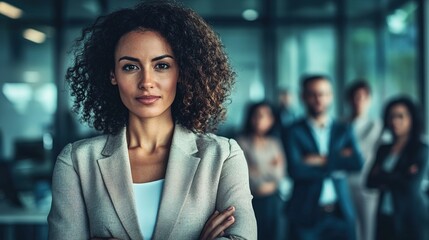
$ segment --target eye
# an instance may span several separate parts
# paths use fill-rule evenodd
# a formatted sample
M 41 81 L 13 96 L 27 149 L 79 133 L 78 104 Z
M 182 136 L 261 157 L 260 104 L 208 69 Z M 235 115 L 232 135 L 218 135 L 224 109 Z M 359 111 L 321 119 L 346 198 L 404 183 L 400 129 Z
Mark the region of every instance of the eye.
M 155 69 L 164 70 L 169 69 L 170 67 L 168 64 L 164 63 L 159 63 L 155 65 Z
M 122 70 L 126 71 L 130 71 L 137 70 L 140 68 L 138 66 L 130 64 L 127 64 L 123 66 L 122 69 Z

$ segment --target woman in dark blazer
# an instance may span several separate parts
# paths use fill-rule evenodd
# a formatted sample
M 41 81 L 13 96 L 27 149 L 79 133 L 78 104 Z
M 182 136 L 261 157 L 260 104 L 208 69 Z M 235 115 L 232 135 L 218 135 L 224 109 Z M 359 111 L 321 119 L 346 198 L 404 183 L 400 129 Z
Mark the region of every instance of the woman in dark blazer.
M 428 213 L 427 206 L 428 200 L 422 188 L 422 182 L 427 172 L 428 160 L 428 146 L 420 140 L 421 130 L 421 122 L 416 105 L 407 97 L 398 97 L 387 104 L 384 113 L 384 124 L 386 129 L 391 132 L 393 139 L 392 143 L 380 146 L 377 151 L 376 158 L 367 178 L 367 186 L 370 188 L 375 188 L 380 191 L 380 195 L 377 213 L 377 218 L 376 239 L 381 240 L 403 240 L 408 239 L 419 240 L 428 239 L 427 232 L 427 225 Z
M 230 66 L 219 38 L 200 16 L 193 11 L 171 2 L 161 1 L 145 1 L 131 9 L 123 9 L 100 18 L 84 31 L 77 43 L 74 65 L 68 69 L 66 77 L 70 84 L 76 112 L 82 114 L 82 120 L 104 133 L 100 136 L 83 140 L 67 145 L 58 157 L 53 174 L 52 193 L 52 207 L 48 218 L 49 228 L 49 239 L 131 239 L 135 240 L 194 239 L 256 239 L 256 223 L 251 203 L 252 196 L 250 192 L 247 167 L 243 152 L 235 141 L 212 134 L 216 126 L 226 116 L 224 102 L 229 95 L 235 76 Z

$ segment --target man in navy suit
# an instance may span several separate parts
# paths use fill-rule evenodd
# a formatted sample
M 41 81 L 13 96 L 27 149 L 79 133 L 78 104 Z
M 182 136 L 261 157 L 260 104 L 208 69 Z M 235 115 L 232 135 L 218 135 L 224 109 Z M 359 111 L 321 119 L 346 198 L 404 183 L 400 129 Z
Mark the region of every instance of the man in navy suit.
M 287 157 L 289 175 L 294 183 L 292 195 L 287 207 L 287 213 L 290 224 L 291 240 L 355 240 L 355 224 L 354 211 L 346 178 L 347 172 L 361 170 L 363 163 L 363 159 L 357 145 L 351 126 L 336 121 L 329 115 L 329 108 L 333 100 L 333 96 L 331 84 L 327 76 L 306 76 L 302 83 L 302 98 L 307 110 L 307 117 L 298 121 L 285 130 L 282 135 Z

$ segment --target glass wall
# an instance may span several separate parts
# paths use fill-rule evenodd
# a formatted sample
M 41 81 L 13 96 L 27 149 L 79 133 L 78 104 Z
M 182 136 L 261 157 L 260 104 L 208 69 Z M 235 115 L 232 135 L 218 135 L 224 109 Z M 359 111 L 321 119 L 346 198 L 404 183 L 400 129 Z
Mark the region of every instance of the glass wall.
M 19 149 L 15 149 L 19 141 L 37 142 L 42 140 L 54 131 L 53 127 L 54 115 L 57 109 L 57 89 L 54 79 L 53 72 L 54 30 L 49 23 L 52 18 L 52 8 L 48 5 L 44 5 L 43 13 L 36 11 L 22 11 L 22 20 L 16 21 L 0 15 L 0 43 L 1 47 L 0 56 L 0 105 L 1 112 L 0 117 L 0 135 L 2 142 L 0 159 L 13 160 Z M 30 9 L 34 7 L 40 9 L 40 1 L 19 3 L 22 8 Z M 53 143 L 47 143 L 44 147 L 51 148 Z
M 199 1 L 187 0 L 183 3 L 201 13 L 220 35 L 223 40 L 233 65 L 238 74 L 237 85 L 232 97 L 228 118 L 221 128 L 239 130 L 242 122 L 243 110 L 248 102 L 266 98 L 275 102 L 278 88 L 287 88 L 294 92 L 297 110 L 302 112 L 299 102 L 299 80 L 303 73 L 321 73 L 330 75 L 333 79 L 337 100 L 343 99 L 343 88 L 357 78 L 366 78 L 374 89 L 376 113 L 381 109 L 384 100 L 399 93 L 406 93 L 420 100 L 418 88 L 419 84 L 417 44 L 418 34 L 417 1 L 365 1 L 365 4 L 351 0 L 345 1 L 276 1 L 269 3 L 255 0 L 249 1 Z M 63 123 L 69 116 L 70 100 L 62 79 L 71 56 L 67 52 L 75 38 L 79 36 L 81 29 L 92 22 L 99 15 L 136 4 L 138 0 L 118 1 L 70 0 L 48 4 L 44 1 L 16 1 L 16 6 L 23 9 L 22 17 L 16 20 L 0 16 L 0 42 L 4 47 L 0 54 L 0 71 L 5 74 L 1 77 L 1 109 L 10 113 L 1 115 L 0 120 L 3 137 L 2 157 L 13 159 L 14 141 L 19 138 L 41 138 L 45 133 L 55 131 L 61 140 L 74 134 L 60 125 L 54 130 L 54 117 L 58 110 L 63 117 L 55 117 Z M 24 38 L 24 32 L 33 30 L 43 33 L 44 39 L 40 44 Z M 72 114 L 71 121 L 75 123 L 78 137 L 95 133 L 82 126 Z M 342 112 L 337 103 L 333 113 Z M 340 39 L 344 44 L 337 44 Z M 274 49 L 270 54 L 267 50 Z
M 389 10 L 386 17 L 385 40 L 385 44 L 386 54 L 384 55 L 386 60 L 386 83 L 384 86 L 385 91 L 389 94 L 407 93 L 415 98 L 415 100 L 419 100 L 420 98 L 418 91 L 418 74 L 417 74 L 419 65 L 417 61 L 418 44 L 417 40 L 418 36 L 417 30 L 416 13 L 417 6 L 415 2 L 412 1 L 408 1 L 397 8 Z
M 380 113 L 386 100 L 394 96 L 401 94 L 409 95 L 417 101 L 422 101 L 422 96 L 420 96 L 418 89 L 421 82 L 418 73 L 421 66 L 418 61 L 418 25 L 416 21 L 417 15 L 417 1 L 405 1 L 401 3 L 393 5 L 378 3 L 378 8 L 374 8 L 369 14 L 365 12 L 358 15 L 353 15 L 348 22 L 346 32 L 346 60 L 345 64 L 346 70 L 346 85 L 350 84 L 355 79 L 362 78 L 367 79 L 373 89 L 373 111 L 369 111 L 375 117 L 380 117 Z
M 247 29 L 232 27 L 215 27 L 215 31 L 219 34 L 229 56 L 233 68 L 237 75 L 236 84 L 232 92 L 228 106 L 228 110 L 227 119 L 219 129 L 219 133 L 223 135 L 232 137 L 236 133 L 241 130 L 241 126 L 244 121 L 243 117 L 245 113 L 245 109 L 249 102 L 255 102 L 265 99 L 265 94 L 263 73 L 262 64 L 264 60 L 262 56 L 261 48 L 262 42 L 262 33 L 261 29 L 255 28 L 245 28 Z
M 300 96 L 300 83 L 302 75 L 309 74 L 321 74 L 330 76 L 335 86 L 336 54 L 335 44 L 336 46 L 335 32 L 332 26 L 324 26 L 302 27 L 294 26 L 288 28 L 286 27 L 278 28 L 277 32 L 278 40 L 278 75 L 278 79 L 277 83 L 278 89 L 288 89 L 294 96 L 296 111 L 303 113 L 303 109 L 300 103 L 299 94 Z

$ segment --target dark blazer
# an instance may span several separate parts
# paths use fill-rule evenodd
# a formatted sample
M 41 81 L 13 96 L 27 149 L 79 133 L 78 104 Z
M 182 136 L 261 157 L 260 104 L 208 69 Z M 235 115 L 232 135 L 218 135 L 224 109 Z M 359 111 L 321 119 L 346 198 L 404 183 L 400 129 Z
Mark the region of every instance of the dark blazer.
M 367 178 L 367 186 L 370 188 L 375 188 L 380 190 L 380 197 L 379 201 L 378 214 L 381 214 L 381 202 L 386 191 L 389 190 L 392 196 L 394 210 L 393 217 L 397 227 L 395 230 L 398 239 L 422 239 L 423 230 L 427 228 L 428 210 L 428 198 L 422 186 L 422 182 L 427 173 L 429 152 L 429 147 L 421 142 L 419 142 L 412 147 L 404 149 L 392 171 L 388 172 L 382 170 L 382 166 L 390 152 L 393 145 L 391 144 L 380 146 L 376 154 L 376 158 Z M 417 172 L 411 173 L 409 168 L 413 165 L 417 165 Z
M 235 217 L 237 221 L 226 230 L 224 239 L 247 239 L 256 240 L 256 222 L 251 202 L 252 196 L 249 188 L 247 164 L 243 153 L 236 141 L 211 134 L 196 134 L 176 124 L 170 151 L 161 201 L 153 237 L 154 240 L 181 239 L 197 239 L 206 222 L 215 210 L 222 211 L 231 205 L 236 207 Z M 126 137 L 125 127 L 118 135 L 105 135 L 80 141 L 67 145 L 59 156 L 54 168 L 52 188 L 53 200 L 48 219 L 49 227 L 49 240 L 68 239 L 110 238 L 142 240 L 136 212 Z
M 336 121 L 332 123 L 328 156 L 327 157 L 327 164 L 323 166 L 310 166 L 303 162 L 304 156 L 308 154 L 319 154 L 318 146 L 309 126 L 307 120 L 303 119 L 295 123 L 285 130 L 283 134 L 283 141 L 286 151 L 289 175 L 292 179 L 294 183 L 292 195 L 287 208 L 287 214 L 290 220 L 301 225 L 313 225 L 318 222 L 319 210 L 319 201 L 324 179 L 329 177 L 333 180 L 339 204 L 341 211 L 346 219 L 352 221 L 354 217 L 354 210 L 352 204 L 347 181 L 345 177 L 344 171 L 358 171 L 362 168 L 363 160 L 352 130 L 350 126 Z M 344 157 L 341 153 L 345 148 L 352 149 L 352 154 Z

